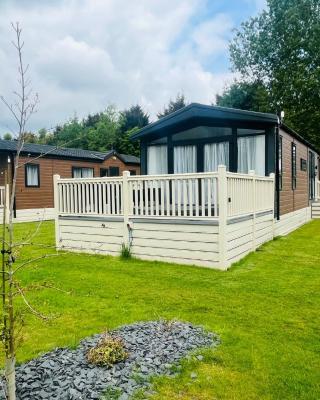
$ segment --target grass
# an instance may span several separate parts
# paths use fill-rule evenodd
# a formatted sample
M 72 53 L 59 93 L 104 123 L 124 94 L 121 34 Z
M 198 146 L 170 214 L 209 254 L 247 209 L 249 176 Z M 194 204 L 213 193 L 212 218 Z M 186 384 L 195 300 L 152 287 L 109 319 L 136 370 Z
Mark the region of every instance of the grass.
M 201 324 L 220 335 L 222 343 L 215 351 L 205 351 L 203 361 L 183 361 L 181 375 L 177 378 L 162 378 L 154 380 L 157 393 L 153 399 L 188 399 L 192 400 L 233 399 L 320 399 L 320 343 L 319 339 L 320 315 L 320 221 L 313 221 L 290 235 L 268 243 L 255 253 L 250 255 L 226 272 L 194 267 L 91 255 L 68 253 L 38 261 L 37 266 L 31 266 L 20 272 L 20 279 L 26 285 L 34 283 L 52 285 L 62 290 L 33 288 L 28 293 L 28 300 L 42 312 L 54 314 L 56 318 L 47 324 L 28 314 L 25 319 L 24 340 L 17 353 L 18 362 L 23 362 L 57 346 L 74 346 L 85 336 L 135 321 L 163 318 L 175 318 Z M 54 227 L 52 222 L 43 224 L 35 240 L 50 247 L 54 240 Z M 46 250 L 30 245 L 21 252 L 19 262 L 38 256 Z M 35 229 L 35 224 L 16 224 L 16 237 L 27 235 Z M 197 377 L 191 378 L 193 371 Z

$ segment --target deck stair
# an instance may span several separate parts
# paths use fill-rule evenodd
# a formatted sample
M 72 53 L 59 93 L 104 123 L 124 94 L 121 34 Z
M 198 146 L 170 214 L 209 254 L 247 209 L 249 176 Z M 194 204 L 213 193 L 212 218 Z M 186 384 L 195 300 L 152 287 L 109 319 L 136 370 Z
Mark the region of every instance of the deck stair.
M 315 219 L 320 219 L 320 200 L 318 200 L 312 203 L 312 218 Z

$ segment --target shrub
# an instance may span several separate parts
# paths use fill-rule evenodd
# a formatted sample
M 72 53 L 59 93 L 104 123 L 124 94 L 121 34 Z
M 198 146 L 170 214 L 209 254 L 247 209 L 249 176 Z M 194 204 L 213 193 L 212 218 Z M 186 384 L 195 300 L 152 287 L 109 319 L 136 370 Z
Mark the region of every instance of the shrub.
M 87 358 L 89 362 L 97 365 L 110 367 L 115 363 L 123 361 L 128 357 L 128 353 L 125 349 L 122 339 L 117 337 L 113 337 L 106 332 L 96 346 L 89 350 L 87 354 Z
M 128 246 L 127 246 L 123 243 L 121 247 L 121 258 L 124 259 L 130 259 L 131 257 L 131 248 Z

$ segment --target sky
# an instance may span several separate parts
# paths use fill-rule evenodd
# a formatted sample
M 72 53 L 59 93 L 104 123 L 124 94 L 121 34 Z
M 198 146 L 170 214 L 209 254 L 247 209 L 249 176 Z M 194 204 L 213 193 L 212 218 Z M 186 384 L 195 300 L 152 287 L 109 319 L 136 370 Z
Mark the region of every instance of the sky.
M 109 105 L 113 104 L 120 110 L 139 103 L 153 119 L 169 100 L 176 97 L 177 93 L 183 93 L 188 102 L 200 102 L 208 105 L 214 102 L 216 94 L 235 78 L 230 66 L 228 44 L 233 35 L 233 30 L 250 17 L 255 15 L 265 7 L 265 0 L 0 0 L 0 93 L 10 102 L 15 101 L 12 94 L 17 88 L 17 54 L 11 42 L 15 37 L 9 23 L 17 21 L 22 25 L 25 44 L 23 57 L 26 64 L 30 64 L 29 74 L 34 92 L 38 93 L 40 101 L 37 110 L 30 121 L 27 128 L 34 131 L 43 128 L 50 129 L 76 115 L 81 119 L 90 113 L 102 111 Z M 5 107 L 0 103 L 0 135 L 15 130 L 14 122 Z

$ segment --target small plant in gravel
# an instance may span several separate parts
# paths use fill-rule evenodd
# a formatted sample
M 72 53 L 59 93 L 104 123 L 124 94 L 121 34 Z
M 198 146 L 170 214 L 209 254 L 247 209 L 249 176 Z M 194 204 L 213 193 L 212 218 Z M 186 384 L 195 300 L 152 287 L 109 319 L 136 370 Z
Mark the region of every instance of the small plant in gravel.
M 122 339 L 118 337 L 113 337 L 108 333 L 106 332 L 96 346 L 90 349 L 87 354 L 87 358 L 90 363 L 95 364 L 101 366 L 106 366 L 110 367 L 116 363 L 123 361 L 129 356 L 126 350 Z

